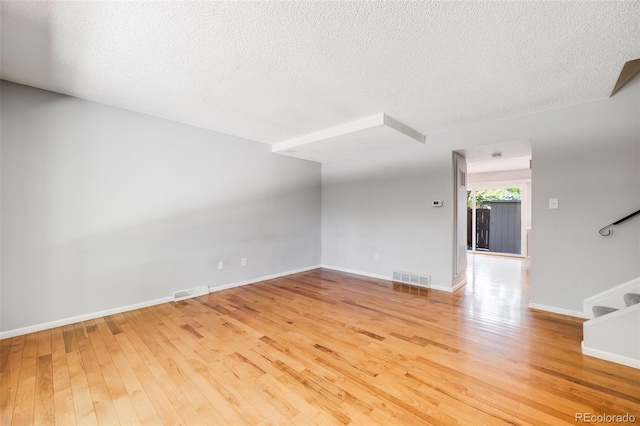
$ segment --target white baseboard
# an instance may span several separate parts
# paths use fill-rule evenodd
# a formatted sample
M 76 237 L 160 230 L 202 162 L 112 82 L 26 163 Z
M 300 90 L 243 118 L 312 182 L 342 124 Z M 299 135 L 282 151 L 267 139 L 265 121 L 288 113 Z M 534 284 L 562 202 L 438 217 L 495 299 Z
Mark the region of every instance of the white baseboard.
M 388 276 L 376 274 L 345 268 L 328 265 L 321 265 L 322 268 L 363 276 L 390 281 L 393 281 L 392 276 Z M 447 292 L 451 293 L 462 287 L 462 286 L 466 284 L 466 280 L 464 280 L 454 287 L 448 287 L 435 285 L 431 285 L 427 288 L 434 290 Z
M 583 340 L 581 344 L 583 354 L 586 355 L 597 358 L 616 363 L 635 368 L 640 370 L 640 360 L 632 358 L 626 357 L 592 348 L 586 347 Z
M 455 292 L 460 289 L 464 286 L 465 286 L 467 282 L 466 278 L 459 283 L 454 286 L 453 285 L 452 292 Z
M 174 301 L 173 296 L 138 303 L 96 312 L 48 322 L 11 330 L 0 332 L 0 340 L 31 333 L 85 321 L 134 310 L 170 302 Z M 319 264 L 314 266 L 284 272 L 220 286 L 214 287 L 209 287 L 210 292 L 218 291 L 267 280 L 281 277 L 319 268 Z
M 432 285 L 429 287 L 433 290 L 441 291 L 451 293 L 455 291 L 453 287 L 449 287 L 436 285 Z M 456 289 L 464 285 L 464 282 L 461 282 L 456 288 Z
M 209 292 L 215 292 L 233 288 L 255 283 L 283 277 L 315 269 L 321 268 L 321 265 L 316 265 L 307 267 L 275 274 L 251 279 L 233 283 L 221 285 L 222 286 L 209 287 Z
M 173 297 L 166 297 L 164 298 L 156 299 L 106 310 L 53 321 L 21 328 L 0 332 L 0 340 L 13 337 L 32 333 L 89 320 L 103 317 L 120 313 L 143 308 L 173 301 Z
M 549 312 L 558 314 L 580 318 L 584 319 L 588 319 L 588 316 L 584 312 L 569 310 L 561 308 L 550 306 L 529 302 L 528 306 L 530 310 L 531 309 Z
M 467 281 L 466 278 L 465 278 L 457 284 L 452 287 L 436 286 L 431 286 L 432 289 L 448 292 L 455 292 L 461 288 L 465 285 Z
M 322 268 L 327 269 L 358 275 L 379 279 L 390 281 L 392 280 L 392 277 L 383 275 L 370 273 L 351 269 L 339 267 L 328 265 L 321 265 Z

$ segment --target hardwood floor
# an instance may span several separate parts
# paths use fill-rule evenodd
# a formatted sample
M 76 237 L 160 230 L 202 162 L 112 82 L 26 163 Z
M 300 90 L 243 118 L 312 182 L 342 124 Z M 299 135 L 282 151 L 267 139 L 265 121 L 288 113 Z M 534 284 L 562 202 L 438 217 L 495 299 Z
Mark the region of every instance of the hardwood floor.
M 273 423 L 278 424 L 474 424 L 575 424 L 575 413 L 621 415 L 628 413 L 640 420 L 640 371 L 581 355 L 581 320 L 528 310 L 528 262 L 509 258 L 484 258 L 470 255 L 471 268 L 466 287 L 454 294 L 425 290 L 328 270 L 317 270 L 216 293 L 182 302 L 161 305 L 0 341 L 0 425 L 62 424 L 167 424 L 208 425 Z

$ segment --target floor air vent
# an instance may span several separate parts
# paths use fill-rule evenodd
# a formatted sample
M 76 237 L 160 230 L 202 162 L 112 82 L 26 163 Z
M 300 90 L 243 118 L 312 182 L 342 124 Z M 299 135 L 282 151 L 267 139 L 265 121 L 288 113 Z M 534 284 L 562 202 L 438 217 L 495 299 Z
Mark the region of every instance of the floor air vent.
M 202 286 L 200 287 L 178 291 L 173 293 L 174 301 L 179 301 L 191 298 L 209 294 L 209 290 L 208 286 Z
M 415 273 L 399 271 L 393 270 L 393 281 L 413 285 L 423 287 L 430 287 L 430 276 Z

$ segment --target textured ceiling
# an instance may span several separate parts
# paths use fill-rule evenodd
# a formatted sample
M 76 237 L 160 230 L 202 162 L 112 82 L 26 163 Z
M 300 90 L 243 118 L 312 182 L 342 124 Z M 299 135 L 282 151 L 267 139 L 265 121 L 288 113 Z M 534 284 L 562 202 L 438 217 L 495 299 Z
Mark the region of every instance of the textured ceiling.
M 475 146 L 470 148 L 462 149 L 455 152 L 457 152 L 465 157 L 468 164 L 484 162 L 490 162 L 496 159 L 493 155 L 497 155 L 499 159 L 503 159 L 522 157 L 531 157 L 531 139 L 523 139 L 518 140 L 499 142 L 488 145 Z
M 1 75 L 4 79 L 269 143 L 276 143 L 383 112 L 425 135 L 480 121 L 572 105 L 608 97 L 625 61 L 640 57 L 640 2 L 169 2 L 2 2 Z

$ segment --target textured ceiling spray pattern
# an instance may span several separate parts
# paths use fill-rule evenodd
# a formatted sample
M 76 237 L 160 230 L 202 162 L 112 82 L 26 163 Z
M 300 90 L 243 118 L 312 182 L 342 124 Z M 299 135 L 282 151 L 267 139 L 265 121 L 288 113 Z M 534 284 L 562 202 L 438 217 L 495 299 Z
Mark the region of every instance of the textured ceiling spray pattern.
M 561 107 L 608 97 L 624 62 L 640 56 L 640 1 L 609 2 L 267 2 L 2 2 L 2 78 L 12 81 L 273 144 L 384 111 L 424 135 L 485 120 Z

